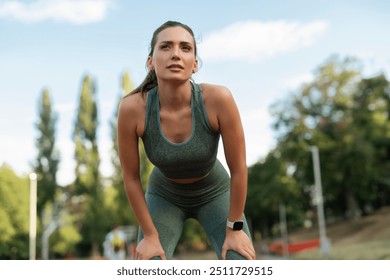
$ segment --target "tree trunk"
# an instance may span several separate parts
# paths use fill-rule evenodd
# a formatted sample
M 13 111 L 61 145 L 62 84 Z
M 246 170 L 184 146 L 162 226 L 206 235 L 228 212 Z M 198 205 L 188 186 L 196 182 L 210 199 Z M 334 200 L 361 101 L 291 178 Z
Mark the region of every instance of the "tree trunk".
M 355 196 L 351 188 L 352 187 L 347 186 L 344 193 L 346 202 L 346 212 L 345 214 L 348 219 L 356 218 L 361 216 L 361 211 Z
M 91 250 L 92 258 L 95 259 L 99 259 L 101 256 L 99 248 L 99 244 L 95 241 L 93 242 L 92 243 L 92 252 Z

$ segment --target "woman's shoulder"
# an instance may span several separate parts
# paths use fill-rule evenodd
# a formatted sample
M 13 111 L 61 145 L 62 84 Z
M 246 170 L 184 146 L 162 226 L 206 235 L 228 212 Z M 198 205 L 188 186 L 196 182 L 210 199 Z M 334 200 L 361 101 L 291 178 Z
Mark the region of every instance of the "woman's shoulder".
M 225 86 L 212 84 L 205 83 L 201 83 L 200 86 L 202 89 L 203 94 L 205 101 L 207 100 L 211 102 L 219 102 L 225 100 L 231 99 L 232 98 L 232 94 L 230 90 Z
M 137 135 L 139 136 L 143 134 L 144 124 L 145 120 L 146 100 L 146 94 L 137 93 L 133 93 L 126 96 L 122 98 L 119 108 L 118 127 L 124 127 L 128 131 L 136 131 Z
M 223 94 L 227 92 L 230 92 L 228 88 L 224 86 L 220 85 L 205 83 L 201 83 L 199 84 L 201 87 L 203 92 L 207 94 L 207 93 L 218 94 Z
M 137 122 L 141 119 L 144 119 L 145 115 L 146 105 L 146 93 L 144 94 L 138 93 L 134 93 L 123 97 L 120 103 L 119 108 L 119 115 L 122 115 L 125 119 L 130 120 Z
M 146 94 L 140 93 L 132 93 L 134 94 L 129 94 L 123 97 L 120 103 L 120 109 L 126 111 L 137 112 L 145 108 L 146 104 Z

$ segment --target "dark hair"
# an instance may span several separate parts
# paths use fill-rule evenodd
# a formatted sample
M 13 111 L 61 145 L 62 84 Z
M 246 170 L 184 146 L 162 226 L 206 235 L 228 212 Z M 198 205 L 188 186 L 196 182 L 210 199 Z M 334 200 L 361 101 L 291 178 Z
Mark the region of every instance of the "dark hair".
M 175 21 L 167 21 L 155 30 L 150 44 L 149 56 L 151 57 L 152 56 L 154 51 L 154 47 L 157 41 L 157 37 L 160 32 L 168 28 L 173 27 L 181 27 L 188 31 L 190 33 L 194 40 L 194 45 L 195 57 L 197 57 L 197 53 L 196 42 L 194 34 L 191 28 L 188 26 L 182 23 Z M 139 92 L 141 93 L 146 92 L 158 85 L 157 84 L 157 77 L 155 71 L 149 69 L 147 74 L 145 78 L 141 84 L 136 88 L 129 93 L 129 95 L 135 93 Z

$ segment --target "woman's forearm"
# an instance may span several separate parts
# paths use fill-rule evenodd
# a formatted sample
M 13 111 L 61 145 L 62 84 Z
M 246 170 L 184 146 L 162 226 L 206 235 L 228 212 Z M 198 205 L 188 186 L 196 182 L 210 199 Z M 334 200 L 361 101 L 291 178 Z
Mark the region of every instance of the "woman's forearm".
M 230 221 L 241 220 L 243 215 L 244 210 L 246 201 L 247 189 L 247 174 L 246 170 L 238 172 L 234 172 L 231 174 L 231 178 L 230 201 L 230 205 L 229 216 L 228 218 Z
M 133 210 L 137 220 L 139 224 L 142 229 L 144 236 L 158 236 L 158 233 L 154 225 L 149 212 L 147 206 L 145 199 L 144 192 L 142 189 L 141 183 L 137 180 L 133 181 L 128 180 L 125 184 L 125 188 L 129 202 Z

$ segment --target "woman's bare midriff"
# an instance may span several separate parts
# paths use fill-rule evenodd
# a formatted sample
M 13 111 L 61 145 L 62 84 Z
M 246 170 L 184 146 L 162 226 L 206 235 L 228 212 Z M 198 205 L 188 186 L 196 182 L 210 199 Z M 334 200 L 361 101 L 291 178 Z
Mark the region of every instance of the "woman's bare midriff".
M 209 173 L 207 173 L 207 174 L 201 177 L 191 178 L 175 179 L 167 178 L 170 180 L 177 183 L 182 184 L 189 184 L 197 182 L 203 179 L 209 175 Z

